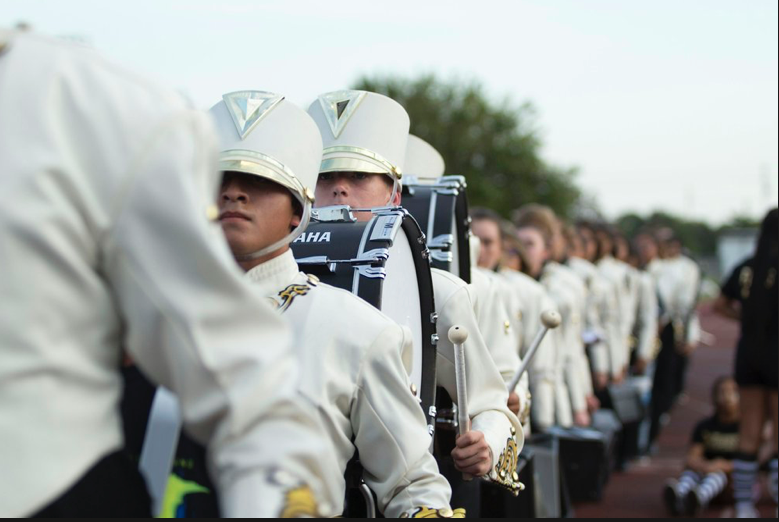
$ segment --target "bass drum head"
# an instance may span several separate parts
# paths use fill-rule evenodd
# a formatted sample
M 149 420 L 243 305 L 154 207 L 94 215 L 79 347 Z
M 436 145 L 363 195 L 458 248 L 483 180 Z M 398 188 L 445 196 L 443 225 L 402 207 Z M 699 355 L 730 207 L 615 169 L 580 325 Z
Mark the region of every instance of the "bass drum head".
M 400 229 L 390 250 L 390 256 L 385 265 L 386 275 L 382 290 L 382 312 L 401 325 L 408 327 L 411 331 L 413 336 L 413 353 L 411 373 L 411 382 L 415 384 L 417 390 L 422 390 L 423 342 L 422 334 L 423 330 L 417 270 L 408 237 L 403 229 Z

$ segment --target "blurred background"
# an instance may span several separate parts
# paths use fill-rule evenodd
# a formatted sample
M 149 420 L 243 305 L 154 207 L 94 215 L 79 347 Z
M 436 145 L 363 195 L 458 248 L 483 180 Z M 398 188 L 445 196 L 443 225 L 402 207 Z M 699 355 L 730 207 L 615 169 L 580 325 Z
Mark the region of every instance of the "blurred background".
M 629 235 L 647 222 L 672 225 L 709 274 L 718 277 L 736 262 L 727 253 L 745 241 L 751 246 L 754 225 L 777 200 L 778 119 L 777 1 L 769 0 L 706 0 L 627 2 L 620 0 L 420 1 L 373 2 L 146 0 L 122 3 L 85 0 L 3 0 L 0 4 L 0 23 L 7 26 L 26 24 L 39 31 L 80 41 L 185 93 L 198 107 L 209 108 L 224 92 L 248 88 L 276 91 L 305 107 L 320 93 L 352 86 L 387 93 L 402 103 L 411 114 L 412 132 L 432 143 L 446 158 L 449 173 L 467 175 L 471 202 L 496 209 L 507 217 L 510 210 L 530 200 L 546 204 L 568 218 L 599 216 L 618 223 Z

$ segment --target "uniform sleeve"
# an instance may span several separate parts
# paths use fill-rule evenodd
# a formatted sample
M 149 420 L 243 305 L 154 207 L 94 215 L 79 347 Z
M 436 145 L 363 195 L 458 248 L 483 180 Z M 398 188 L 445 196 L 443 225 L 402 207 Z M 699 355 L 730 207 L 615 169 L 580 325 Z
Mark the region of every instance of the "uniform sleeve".
M 556 375 L 555 368 L 558 349 L 553 331 L 547 333 L 539 348 L 532 362 L 528 371 L 530 391 L 533 399 L 531 414 L 533 425 L 542 431 L 554 425 L 555 421 L 555 387 Z M 556 310 L 556 306 L 539 285 L 538 298 L 528 303 L 528 307 L 523 315 L 523 327 L 524 335 L 523 350 L 528 349 L 541 324 L 540 319 L 542 311 L 549 310 Z
M 607 320 L 608 329 L 607 334 L 607 340 L 609 359 L 609 367 L 612 378 L 620 375 L 623 368 L 622 363 L 623 355 L 627 350 L 626 344 L 626 339 L 624 339 L 622 330 L 621 311 L 619 307 L 618 290 L 617 286 L 611 283 L 609 288 Z
M 638 357 L 647 361 L 654 359 L 657 339 L 659 307 L 658 309 L 657 295 L 653 279 L 648 273 L 642 274 L 640 292 L 638 304 L 639 308 L 637 315 L 637 321 L 635 334 L 637 339 L 637 353 Z
M 284 493 L 299 482 L 309 483 L 320 495 L 319 470 L 333 462 L 313 414 L 294 394 L 297 377 L 289 345 L 291 339 L 282 320 L 242 281 L 217 225 L 207 221 L 207 210 L 214 200 L 217 186 L 213 140 L 204 116 L 187 112 L 152 136 L 143 155 L 136 159 L 123 194 L 115 204 L 114 224 L 104 242 L 103 256 L 106 276 L 114 290 L 125 325 L 126 350 L 150 378 L 174 391 L 181 401 L 185 426 L 196 439 L 207 444 L 225 515 L 278 516 L 284 507 Z M 269 480 L 280 468 L 290 480 Z
M 563 287 L 563 283 L 553 275 L 547 280 L 550 295 L 557 305 L 557 309 L 561 313 L 562 319 L 560 326 L 556 329 L 559 333 L 557 337 L 561 351 L 561 369 L 563 378 L 565 382 L 572 410 L 576 412 L 585 411 L 587 407 L 581 381 L 580 360 L 578 350 L 582 349 L 581 340 L 581 309 L 577 300 L 571 292 L 569 287 Z
M 473 310 L 473 301 L 467 286 L 462 286 L 442 299 L 437 299 L 439 331 L 443 333 L 438 344 L 437 375 L 439 385 L 445 388 L 455 402 L 457 397 L 453 346 L 445 335 L 454 324 L 464 326 L 470 334 L 464 346 L 466 365 L 466 379 L 468 398 L 468 408 L 473 430 L 483 432 L 493 454 L 493 464 L 489 479 L 512 490 L 516 488 L 516 481 L 511 480 L 516 468 L 516 460 L 524 442 L 524 436 L 518 418 L 507 408 L 508 392 L 501 376 L 494 364 L 479 329 Z M 498 471 L 507 463 L 506 481 L 501 479 Z M 434 279 L 434 284 L 441 284 L 442 281 Z
M 451 489 L 445 478 L 439 473 L 437 464 L 429 449 L 431 441 L 424 415 L 418 401 L 409 390 L 411 385 L 400 357 L 402 349 L 411 349 L 411 335 L 399 326 L 394 325 L 381 332 L 365 357 L 358 380 L 358 393 L 352 409 L 351 418 L 355 441 L 365 473 L 365 481 L 377 496 L 379 509 L 389 518 L 397 518 L 418 508 L 442 509 L 449 508 Z
M 518 316 L 519 310 L 512 314 L 509 297 L 505 293 L 505 288 L 500 288 L 494 280 L 485 278 L 480 284 L 486 285 L 483 294 L 483 299 L 478 298 L 479 293 L 474 292 L 474 311 L 477 317 L 479 327 L 491 357 L 505 384 L 510 382 L 520 363 L 518 351 L 520 327 L 513 318 Z

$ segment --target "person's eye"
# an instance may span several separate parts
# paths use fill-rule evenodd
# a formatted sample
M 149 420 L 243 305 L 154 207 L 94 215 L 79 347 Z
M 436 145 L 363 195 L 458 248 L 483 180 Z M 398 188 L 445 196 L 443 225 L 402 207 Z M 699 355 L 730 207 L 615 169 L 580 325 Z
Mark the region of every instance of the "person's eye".
M 320 173 L 318 179 L 320 181 L 329 181 L 333 179 L 333 177 L 332 173 Z
M 367 179 L 368 175 L 366 173 L 360 172 L 355 172 L 353 175 L 353 179 L 360 181 Z

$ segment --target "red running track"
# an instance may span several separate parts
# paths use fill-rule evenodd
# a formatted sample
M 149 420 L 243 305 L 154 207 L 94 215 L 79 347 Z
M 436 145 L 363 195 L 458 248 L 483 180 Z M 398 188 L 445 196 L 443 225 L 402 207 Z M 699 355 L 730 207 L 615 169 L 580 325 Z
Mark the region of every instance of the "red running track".
M 719 376 L 732 373 L 733 358 L 739 331 L 738 323 L 714 315 L 706 306 L 701 308 L 701 318 L 703 329 L 717 337 L 714 346 L 702 346 L 693 354 L 688 375 L 687 388 L 688 399 L 675 407 L 671 414 L 671 421 L 661 434 L 658 454 L 652 458 L 634 462 L 626 471 L 613 473 L 601 503 L 579 504 L 575 506 L 575 516 L 579 518 L 669 518 L 662 499 L 663 486 L 669 477 L 675 477 L 681 472 L 690 436 L 697 422 L 705 416 L 711 415 L 710 389 L 713 382 Z M 763 486 L 763 496 L 759 507 L 764 517 L 775 517 L 776 508 Z M 709 517 L 732 517 L 731 506 L 711 506 L 704 516 Z

